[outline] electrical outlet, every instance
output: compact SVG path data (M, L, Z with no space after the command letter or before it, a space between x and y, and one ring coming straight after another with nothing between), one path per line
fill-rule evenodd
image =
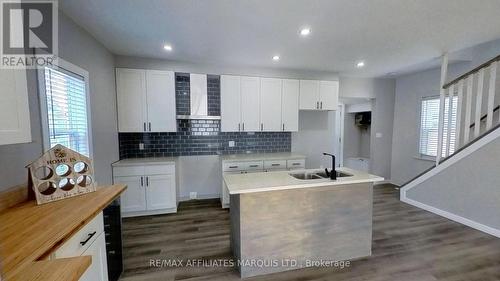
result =
M197 199L197 192L190 192L190 199Z
M144 150L144 143L139 143L139 150Z
M234 147L235 145L235 141L229 141L228 145L230 146L228 147Z

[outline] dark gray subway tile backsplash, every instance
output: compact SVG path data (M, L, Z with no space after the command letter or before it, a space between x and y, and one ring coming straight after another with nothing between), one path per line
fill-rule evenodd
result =
M178 120L178 132L160 133L119 133L119 141L120 159L129 158L155 157L174 156L205 155L237 154L246 153L256 153L289 152L291 149L291 132L257 132L253 133L243 132L220 132L220 120ZM235 147L229 147L229 141L235 141ZM139 143L144 143L144 150L139 150Z
M285 152L291 151L291 132L220 132L220 120L177 120L177 132L159 133L119 133L119 149L120 159L131 158L175 156L208 155ZM189 73L176 73L176 106L178 115L189 115L190 111L189 90ZM220 76L214 75L208 75L207 80L208 106L208 113L211 117L220 115ZM235 147L229 147L229 141L235 141ZM144 143L144 150L139 150L139 143Z

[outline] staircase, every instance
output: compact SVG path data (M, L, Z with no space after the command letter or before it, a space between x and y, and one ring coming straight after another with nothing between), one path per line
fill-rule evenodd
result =
M441 70L441 79L440 104L444 105L446 100L452 101L455 97L458 102L448 102L446 111L444 106L440 106L438 130L438 148L435 165L404 184L400 190L400 197L402 201L472 227L500 238L500 105L500 87L497 70L500 60L498 56L449 82L444 83L447 72L447 57L445 54ZM449 114L446 119L451 122L445 122L445 111ZM456 112L456 117L452 116L452 112Z

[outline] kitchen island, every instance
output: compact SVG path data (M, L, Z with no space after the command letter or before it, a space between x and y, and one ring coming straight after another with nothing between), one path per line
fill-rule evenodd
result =
M242 278L290 270L317 265L321 262L332 265L337 261L345 261L371 255L372 223L372 192L374 182L380 181L384 178L346 168L339 168L337 180L331 180L320 170L284 171L248 174L235 174L223 175L230 195L231 245Z

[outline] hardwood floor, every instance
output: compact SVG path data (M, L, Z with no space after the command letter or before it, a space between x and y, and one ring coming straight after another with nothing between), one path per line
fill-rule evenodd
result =
M459 281L500 280L500 239L483 233L399 201L399 193L392 185L375 186L374 193L372 256L350 262L351 266L343 269L333 268L310 268L245 279L250 280L345 280L359 281L368 280L429 281L436 280ZM201 200L181 203L177 214L132 218L124 219L123 228L125 273L121 276L123 281L144 280L241 280L235 268L218 266L212 267L150 267L150 259L170 259L202 259L207 260L232 259L229 242L229 211L221 209L219 200Z

